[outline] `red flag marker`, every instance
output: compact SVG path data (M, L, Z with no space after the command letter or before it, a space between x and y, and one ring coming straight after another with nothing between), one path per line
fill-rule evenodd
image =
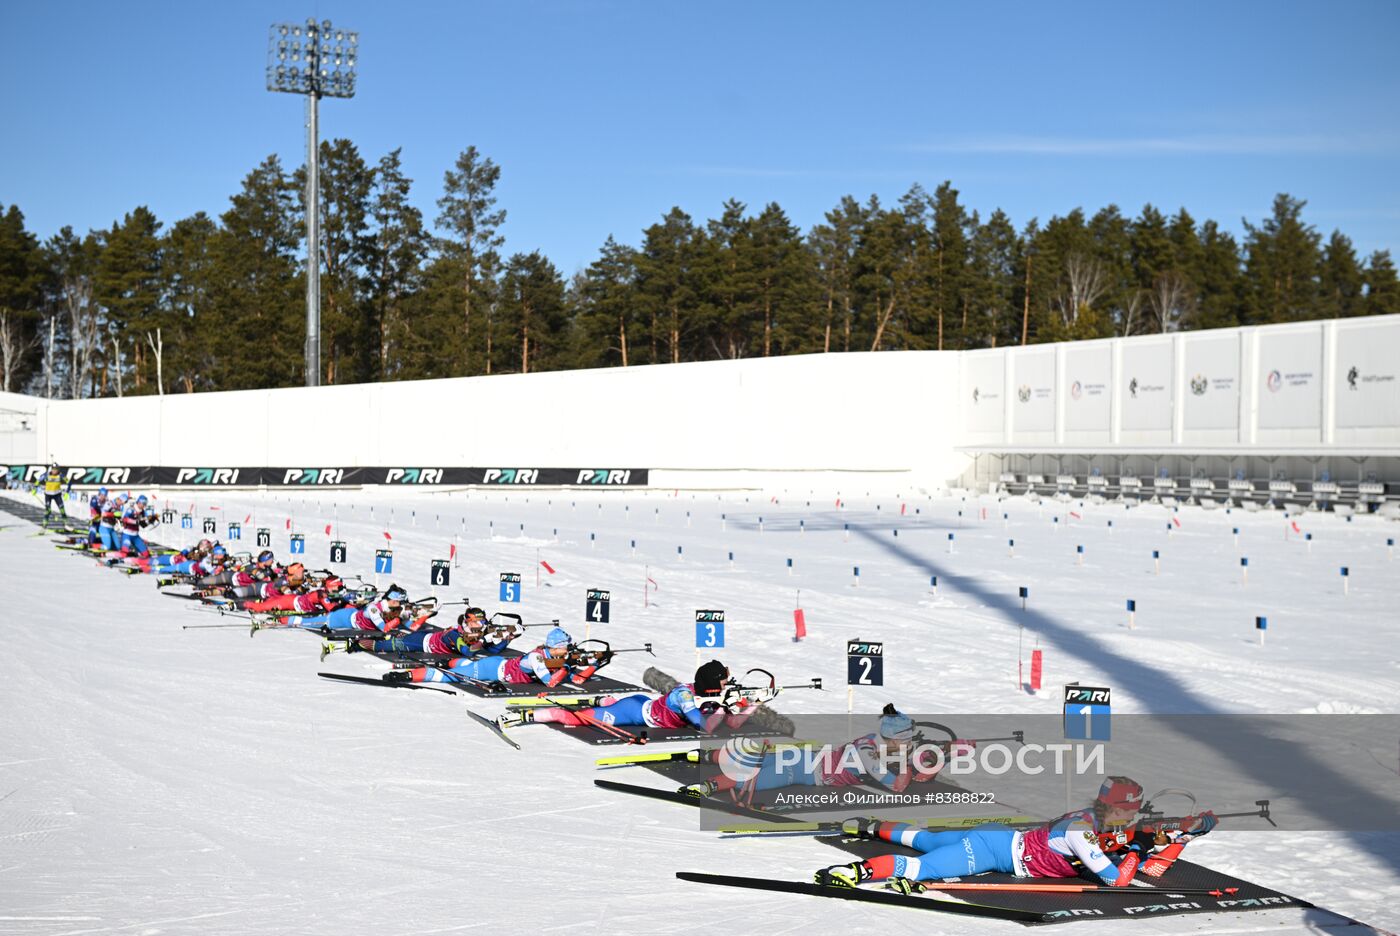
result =
M286 521L286 529L290 530L291 528L291 518L287 518Z
M1292 529L1296 533L1300 533L1302 532L1299 527L1295 520L1291 524Z
M1039 691L1041 687L1043 662L1042 651L1038 649L1034 649L1032 654L1030 680L1030 687L1032 691Z
M540 560L540 565L551 575L556 573L556 571L548 562L544 560Z
M392 535L387 531L383 531L383 535L386 541L392 541Z
M250 523L251 519L251 514L245 516L244 524L247 525L246 524Z
M906 511L907 504L901 503L901 507L900 512L901 516L905 515Z
M806 636L805 614L804 609L798 608L794 610L795 634L794 641L799 641Z
M457 550L455 543L450 545L449 552L449 559L455 559L455 557Z
M657 588L659 591L659 586L657 582L653 579L648 576L646 580L653 588Z
M330 536L332 529L332 524L327 524L325 527L325 534Z
M1182 526L1180 519L1176 517L1173 517L1172 520L1175 526L1179 528Z
M1070 516L1071 516L1077 519L1082 519L1081 515L1074 511L1070 511Z

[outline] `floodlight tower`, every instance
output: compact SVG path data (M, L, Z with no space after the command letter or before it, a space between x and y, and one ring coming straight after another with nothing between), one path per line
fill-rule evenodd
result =
M288 23L273 24L270 29L266 75L266 90L306 95L308 100L307 175L307 331L305 348L306 386L318 386L320 361L319 214L318 101L323 96L351 99L355 92L359 33L333 27L329 20L318 22L311 17L304 25Z

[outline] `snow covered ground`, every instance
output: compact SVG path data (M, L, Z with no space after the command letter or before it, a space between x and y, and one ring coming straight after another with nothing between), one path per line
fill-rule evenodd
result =
M317 661L317 642L304 634L180 629L221 620L159 595L148 578L120 576L29 536L34 528L0 512L0 594L10 612L0 707L0 933L444 933L477 929L574 933L845 932L869 924L886 932L1010 933L1016 924L937 917L804 898L711 889L674 880L676 869L802 879L840 855L811 839L720 840L684 808L593 788L595 750L547 729L521 728L517 753L463 716L464 705L492 717L500 703L328 683L318 669L375 674L383 665L363 658ZM885 692L857 698L867 712L892 699L908 711L1058 713L1062 682L1113 686L1115 712L1400 712L1400 572L1384 543L1400 529L1380 519L1098 505L915 495L847 496L838 511L833 493L371 492L173 494L175 510L244 522L245 543L267 526L279 555L287 553L287 520L306 535L309 566L325 565L331 526L351 552L345 569L371 576L373 549L393 545L396 582L426 593L430 561L459 549L448 598L467 596L495 611L498 572L522 573L526 621L556 619L581 632L586 587L612 589L612 623L594 629L620 647L651 641L659 658L619 656L611 674L636 679L648 663L683 677L695 667L693 610L720 607L728 613L725 660L734 671L765 665L786 682L820 676L835 692L787 692L775 707L788 712L843 712L847 638L886 641ZM1190 846L1188 857L1388 929L1400 928L1400 834L1254 833L1220 830ZM1332 915L1283 911L1138 920L1135 933L1331 931ZM1036 640L1045 652L1045 690L1035 696L1017 688L1018 586L1031 589L1025 657ZM809 638L794 644L792 612L800 593ZM1072 931L1105 934L1114 923L1075 922ZM1268 616L1267 647L1257 646L1254 616ZM1128 630L1125 599L1137 601L1136 629ZM655 784L650 773L608 777ZM1349 567L1350 594L1337 571Z

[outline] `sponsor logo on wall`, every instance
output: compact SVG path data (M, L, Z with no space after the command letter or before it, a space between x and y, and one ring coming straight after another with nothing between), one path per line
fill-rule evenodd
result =
M1266 378L1266 385L1270 392L1277 392L1285 386L1292 387L1303 387L1313 382L1315 376L1313 372L1281 372L1277 370L1271 370Z
M1071 397L1073 400L1077 400L1081 398L1083 391L1082 383L1076 379L1072 384L1070 390Z
M1130 398L1137 399L1139 394L1148 394L1161 393L1165 391L1165 385L1161 384L1152 384L1141 382L1134 376L1130 381L1128 387Z
M390 468L383 476L383 484L435 484L444 483L445 469L439 468L416 467Z
M1360 385L1392 382L1396 380L1396 374L1382 374L1376 373L1364 374L1355 366L1351 366L1346 375L1346 379L1350 390L1355 391L1360 389Z
M974 387L972 391L972 399L974 406L980 402L980 392L978 387Z
M1032 391L1030 386L1024 384L1019 387L1017 392L1018 398L1022 403L1028 402L1031 399Z
M649 469L587 468L489 468L405 467L383 468L337 467L157 467L153 466L95 467L62 467L63 476L74 484L90 486L109 485L128 487L155 485L186 487L285 487L387 484L392 485L464 485L643 486L649 482ZM44 479L48 465L0 466L8 480L36 484Z
M1095 397L1104 395L1107 389L1106 385L1102 383L1086 383L1076 380L1071 384L1069 392L1072 400L1079 400L1085 396ZM1044 392L1048 396L1048 390Z
M1203 396L1207 391L1209 387L1209 381L1203 374L1196 374L1191 378L1190 387L1193 394L1197 396Z

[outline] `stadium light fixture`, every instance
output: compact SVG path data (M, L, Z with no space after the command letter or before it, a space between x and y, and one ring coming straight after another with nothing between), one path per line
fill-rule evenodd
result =
M311 17L305 24L277 23L270 26L265 87L270 91L305 95L308 101L307 174L307 330L305 348L306 386L319 386L320 351L319 216L318 102L321 97L352 98L356 90L359 41L358 32L333 27L330 20L317 21Z

